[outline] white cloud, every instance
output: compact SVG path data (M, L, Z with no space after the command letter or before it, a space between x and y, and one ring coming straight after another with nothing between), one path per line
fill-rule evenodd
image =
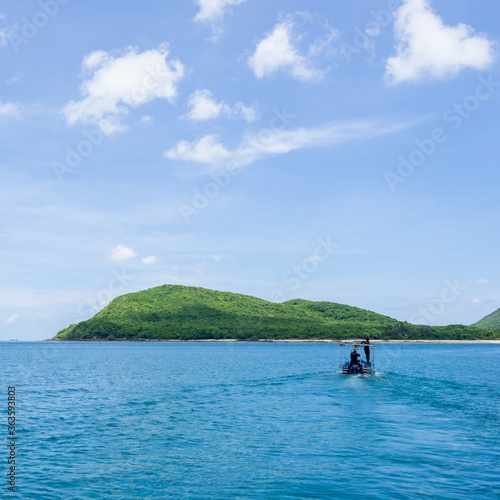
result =
M0 30L0 47L6 46L9 41L12 46L16 52L18 51L17 47L18 43L15 38L18 26L14 24ZM0 17L0 21L1 20L5 19L5 15L4 18Z
M204 121L218 117L222 111L224 105L222 102L218 103L214 100L211 91L204 89L206 90L196 90L188 99L188 104L191 109L185 116L187 118L194 121Z
M4 323L7 324L12 324L16 323L19 317L19 314L12 313L7 319L6 319Z
M296 33L296 23L292 16L288 16L285 20L276 24L270 33L265 36L256 46L255 52L248 60L248 64L259 79L268 76L280 70L287 72L295 79L302 81L315 82L321 80L326 72L318 66L318 58L323 55L330 56L336 52L332 46L339 33L331 28L326 21L321 20L321 30L326 32L325 36L317 37L302 54L299 49L299 42L307 36ZM318 20L313 16L303 13L297 15L307 24L317 24Z
M0 100L0 119L1 117L12 118L20 118L21 114L20 112L21 108L20 104L16 104L11 102L2 103Z
M413 83L432 78L442 79L454 76L463 69L469 67L479 70L485 70L493 61L493 44L485 35L474 35L474 29L464 24L460 24L454 27L446 26L441 19L431 8L428 0L405 0L404 4L395 12L395 29L397 44L397 54L386 61L386 80L391 83L399 83L405 81Z
M254 108L245 106L243 103L239 102L232 106L227 105L223 101L217 102L214 98L212 93L206 89L201 90L196 90L188 99L188 105L191 109L184 117L193 121L205 121L216 118L223 114L229 117L234 118L240 117L244 119L248 122L252 122L257 118L257 114Z
M184 73L185 68L178 59L167 59L169 52L166 45L162 44L158 48L139 53L136 48L132 47L122 54L102 51L94 51L85 57L82 64L82 72L87 78L79 89L84 98L80 101L70 101L63 110L68 124L73 125L78 122L96 124L104 133L109 134L127 129L122 122L131 108L136 108L157 98L164 98L172 102L177 94L177 85Z
M308 59L299 53L293 42L293 23L289 20L276 25L271 33L258 43L254 54L249 58L248 63L258 78L262 78L271 74L281 69L285 69L295 78L302 81L313 81L322 78L322 72L314 67Z
M20 80L21 74L20 72L16 72L16 74L10 78L5 81L5 85L8 86L12 85L16 83Z
M232 155L223 145L217 142L217 135L207 135L197 141L192 142L184 141L179 141L174 149L172 149L165 152L165 156L170 159L178 159L203 163L215 164L227 160L228 162Z
M223 255L212 255L212 257L217 263L221 263L223 258Z
M0 47L6 46L9 35L12 30L7 29L4 29L0 30Z
M471 303L475 304L479 304L483 302L478 298L473 298L471 301Z
M145 257L142 259L142 263L146 265L152 265L158 262L158 260L156 256L152 255L150 256Z
M114 261L125 261L135 257L138 255L133 249L120 244L116 247L112 249L110 255L110 259Z
M245 2L247 0L195 0L200 9L195 17L195 21L210 22L215 22L220 21L226 12L229 11L232 6L237 6Z
M148 125L152 124L154 119L153 116L147 114L142 117L141 116L140 122L141 124Z
M482 278L478 278L476 281L477 283L482 284L489 284L489 281L486 279Z
M215 168L242 167L250 164L265 156L283 154L303 148L329 146L355 140L367 139L375 136L389 133L400 129L405 125L398 125L391 127L383 127L376 123L364 121L352 121L341 123L324 125L320 127L307 129L303 128L288 130L274 130L266 129L255 134L247 134L238 146L231 151L218 141L218 137L214 135L207 135L196 141L179 141L175 147L165 152L166 158L209 164Z
M255 108L251 106L245 106L242 102L237 102L230 110L230 116L236 116L241 115L247 123L251 123L257 119L257 112Z

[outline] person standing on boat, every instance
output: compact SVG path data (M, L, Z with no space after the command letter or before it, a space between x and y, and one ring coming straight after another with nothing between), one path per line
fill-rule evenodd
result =
M354 366L358 366L359 369L362 370L362 367L359 361L361 357L359 353L357 351L357 346L354 346L354 348L350 355L350 360L349 369L350 369Z
M365 338L367 339L364 342L364 350L367 364L370 364L370 349L369 345L370 343L369 338Z

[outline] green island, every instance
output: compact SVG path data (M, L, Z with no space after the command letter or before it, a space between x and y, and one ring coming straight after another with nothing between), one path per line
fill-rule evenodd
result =
M293 339L339 339L367 337L384 340L489 340L500 339L500 309L472 326L460 325L436 326L416 325L356 307L323 301L319 302L297 299L281 303L276 303L246 295L178 285L164 285L139 292L126 294L116 298L90 319L71 325L57 333L53 340L211 340L233 339L238 340Z
M474 327L480 328L486 330L496 330L500 329L500 308L495 311L472 325Z

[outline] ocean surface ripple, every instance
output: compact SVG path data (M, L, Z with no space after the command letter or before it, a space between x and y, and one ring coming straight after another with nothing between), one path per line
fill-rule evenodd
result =
M475 499L500 498L500 345L384 344L376 346L376 374L372 376L339 375L337 344L209 343L0 343L3 428L3 442L7 442L7 386L16 386L17 417L16 494L7 492L7 459L2 461L0 497L22 499L143 499L147 498L240 499Z

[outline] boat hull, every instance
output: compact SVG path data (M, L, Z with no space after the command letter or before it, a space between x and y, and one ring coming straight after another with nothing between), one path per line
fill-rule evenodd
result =
M341 366L342 374L372 374L373 372L373 366L364 362L361 362L361 368L358 366L350 366L350 363L346 363Z

